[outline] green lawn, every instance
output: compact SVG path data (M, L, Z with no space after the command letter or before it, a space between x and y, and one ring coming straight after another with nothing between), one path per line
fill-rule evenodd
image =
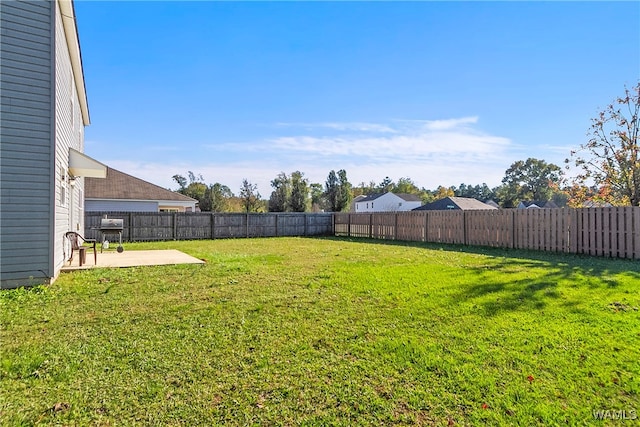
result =
M638 262L527 252L361 240L275 238L127 244L125 249L175 248L206 260L206 264L83 271L64 274L51 286L0 292L0 422L4 425L60 424L65 425L242 425L251 424L284 425L577 425L618 423L594 420L593 410L609 410L612 416L640 417L640 276Z

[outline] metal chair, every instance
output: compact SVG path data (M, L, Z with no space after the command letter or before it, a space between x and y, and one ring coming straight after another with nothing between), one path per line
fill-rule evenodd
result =
M86 243L92 246L94 254L94 265L97 265L97 256L96 245L97 241L94 239L86 239L78 233L73 231L68 231L70 232L65 233L65 238L69 240L71 247L71 255L69 259L71 262L73 259L73 255L74 251L78 251L79 255L79 266L82 266L86 261L86 251L88 247L82 245ZM80 239L82 242L81 244Z

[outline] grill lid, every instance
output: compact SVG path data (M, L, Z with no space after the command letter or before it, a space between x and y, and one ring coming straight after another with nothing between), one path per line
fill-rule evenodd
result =
M100 229L103 230L123 230L123 219L101 219Z

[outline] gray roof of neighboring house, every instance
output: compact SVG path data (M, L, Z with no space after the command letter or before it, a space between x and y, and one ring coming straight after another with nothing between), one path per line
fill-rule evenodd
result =
M406 201L420 201L421 203L421 198L418 196L413 194L401 193L393 193L396 195Z
M391 193L401 198L406 201L421 201L420 197L416 195L404 193ZM377 193L375 194L371 194L361 199L357 200L357 202L366 202L375 200L380 197L388 193Z
M521 201L519 205L522 204L524 208L528 208L534 205L540 208L558 208L557 204L555 202L551 201L543 202L545 201Z
M112 199L174 201L191 202L197 202L198 201L182 194L161 187L119 171L109 167L107 169L107 176L105 179L97 178L85 178L85 198L92 199Z
M374 200L380 197L386 193L375 193L377 194L372 194L366 195L362 198L357 201L359 202L366 202Z
M472 198L456 197L447 197L424 205L412 210L478 210L487 210L496 209L495 207Z
M601 207L613 207L613 205L607 202L600 202L592 201L588 200L583 203L582 207L586 208Z

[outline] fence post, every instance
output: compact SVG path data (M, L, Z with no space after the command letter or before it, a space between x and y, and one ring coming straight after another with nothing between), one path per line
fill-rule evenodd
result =
M172 216L173 220L173 240L177 240L177 215L175 212Z
M424 240L425 242L429 242L429 212L425 210L424 212L425 214L425 221Z
M640 259L640 207L632 207L632 213L634 224L634 233L635 237L634 242L635 242L633 250L634 254L633 258ZM631 229L626 232L631 233Z
M211 238L212 240L215 239L215 212L211 212L210 218L211 224L210 222Z
M278 237L279 237L279 230L278 225L279 219L279 215L278 213L274 213L275 221L275 236Z
M398 232L398 212L395 212L394 215L394 240L397 240Z
M335 238L336 234L336 213L332 213L332 234Z
M347 214L348 218L347 236L350 237L351 237L351 214L349 213Z
M131 212L129 212L128 236L128 240L129 242L133 242L134 241L133 234L134 227L133 226L133 213Z
M463 244L467 246L469 245L468 241L467 222L467 213L464 209L462 212L463 214Z
M512 243L511 248L516 248L517 246L517 242L516 217L516 209L511 209L511 221L512 225L511 229L512 233Z
M245 237L248 238L249 236L249 214L247 211L245 219L246 220L245 227Z

